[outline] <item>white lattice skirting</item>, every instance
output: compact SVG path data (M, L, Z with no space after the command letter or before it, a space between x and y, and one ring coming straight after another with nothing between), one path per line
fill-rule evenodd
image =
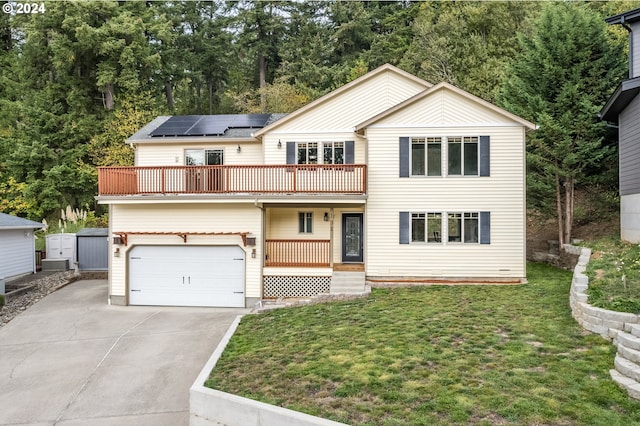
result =
M331 276L263 276L263 298L274 298L283 297L287 298L300 297L308 297L320 294L329 293L331 282Z

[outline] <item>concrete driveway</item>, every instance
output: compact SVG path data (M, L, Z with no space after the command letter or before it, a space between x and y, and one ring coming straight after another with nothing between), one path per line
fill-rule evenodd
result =
M187 425L189 420L189 388L235 317L249 310L229 308L191 308L107 306L107 285L105 280L89 280L76 282L46 297L0 329L0 425Z

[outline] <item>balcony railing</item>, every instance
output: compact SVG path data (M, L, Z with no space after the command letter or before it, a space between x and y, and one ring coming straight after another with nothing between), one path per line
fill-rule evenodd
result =
M289 267L293 266L304 267L326 267L330 266L330 240L265 240L265 266L280 267Z
M241 166L166 166L144 167L101 167L98 171L99 195L175 194L216 194L239 193L319 193L362 194L366 193L366 165L263 165Z

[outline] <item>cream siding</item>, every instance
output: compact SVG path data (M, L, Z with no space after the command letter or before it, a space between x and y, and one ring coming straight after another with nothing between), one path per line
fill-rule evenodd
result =
M329 212L329 208L317 208L300 206L292 208L267 208L266 213L266 239L314 240L325 240L330 238L330 221L324 222L324 213ZM312 233L299 233L299 212L313 212Z
M413 125L404 129L395 127L367 129L369 145L369 197L367 202L366 229L367 242L366 259L367 276L438 276L461 277L525 277L524 230L525 215L524 200L524 132L522 127L458 127L454 129L443 127L419 128ZM491 177L399 177L399 137L470 136L491 136ZM474 245L449 243L433 244L399 244L399 215L400 211L417 212L491 212L491 245ZM446 155L442 155L442 171L446 171ZM460 114L474 113L467 107ZM446 238L446 225L442 237ZM420 120L429 120L421 116Z
M493 126L497 125L516 126L520 125L495 111L471 102L470 100L446 88L442 88L436 92L372 124L369 128L390 127L439 126L465 127L474 126Z
M306 113L274 129L271 134L278 134L292 131L333 131L350 130L357 124L388 109L397 104L425 90L425 86L420 84L392 71L388 70L363 81L358 85L336 97L329 99Z
M252 165L263 164L262 146L259 142L251 143L240 143L241 153L237 152L238 143L220 142L221 143L211 142L203 143L194 141L193 143L169 144L139 144L136 148L136 166L180 166L185 164L185 150L192 149L224 149L224 165Z
M184 204L112 205L110 209L110 232L249 232L251 236L256 237L256 246L244 246L240 236L224 236L220 235L210 236L188 236L186 245L232 245L241 247L246 253L246 281L245 297L252 298L261 297L262 220L262 210L252 205L224 204ZM185 244L179 236L171 235L128 235L128 246L114 246L111 242L110 296L125 296L127 292L127 253L134 245L166 245L181 246ZM112 254L119 247L121 254L117 257ZM256 249L256 257L252 257L252 250Z

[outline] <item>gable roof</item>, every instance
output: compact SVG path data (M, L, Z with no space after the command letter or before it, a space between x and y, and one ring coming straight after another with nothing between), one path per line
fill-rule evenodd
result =
M41 223L25 219L7 214L3 213L0 213L0 230L11 229L40 229L45 226Z
M449 90L465 98L474 103L489 109L492 111L501 115L522 125L530 130L537 129L536 125L522 118L469 93L450 84L445 82L435 85L397 105L375 116L356 126L355 131L358 132L371 125L435 93L441 90Z
M640 92L640 77L635 78L626 80L619 84L615 91L601 110L598 115L600 119L610 122L618 122L618 116Z
M260 137L265 133L272 130L281 125L304 114L313 109L335 98L348 91L352 90L367 81L378 75L388 71L392 72L427 88L431 87L432 84L398 68L390 64L385 64L366 74L337 89L332 91L299 109L282 118L276 122L266 126L253 134L256 137Z

